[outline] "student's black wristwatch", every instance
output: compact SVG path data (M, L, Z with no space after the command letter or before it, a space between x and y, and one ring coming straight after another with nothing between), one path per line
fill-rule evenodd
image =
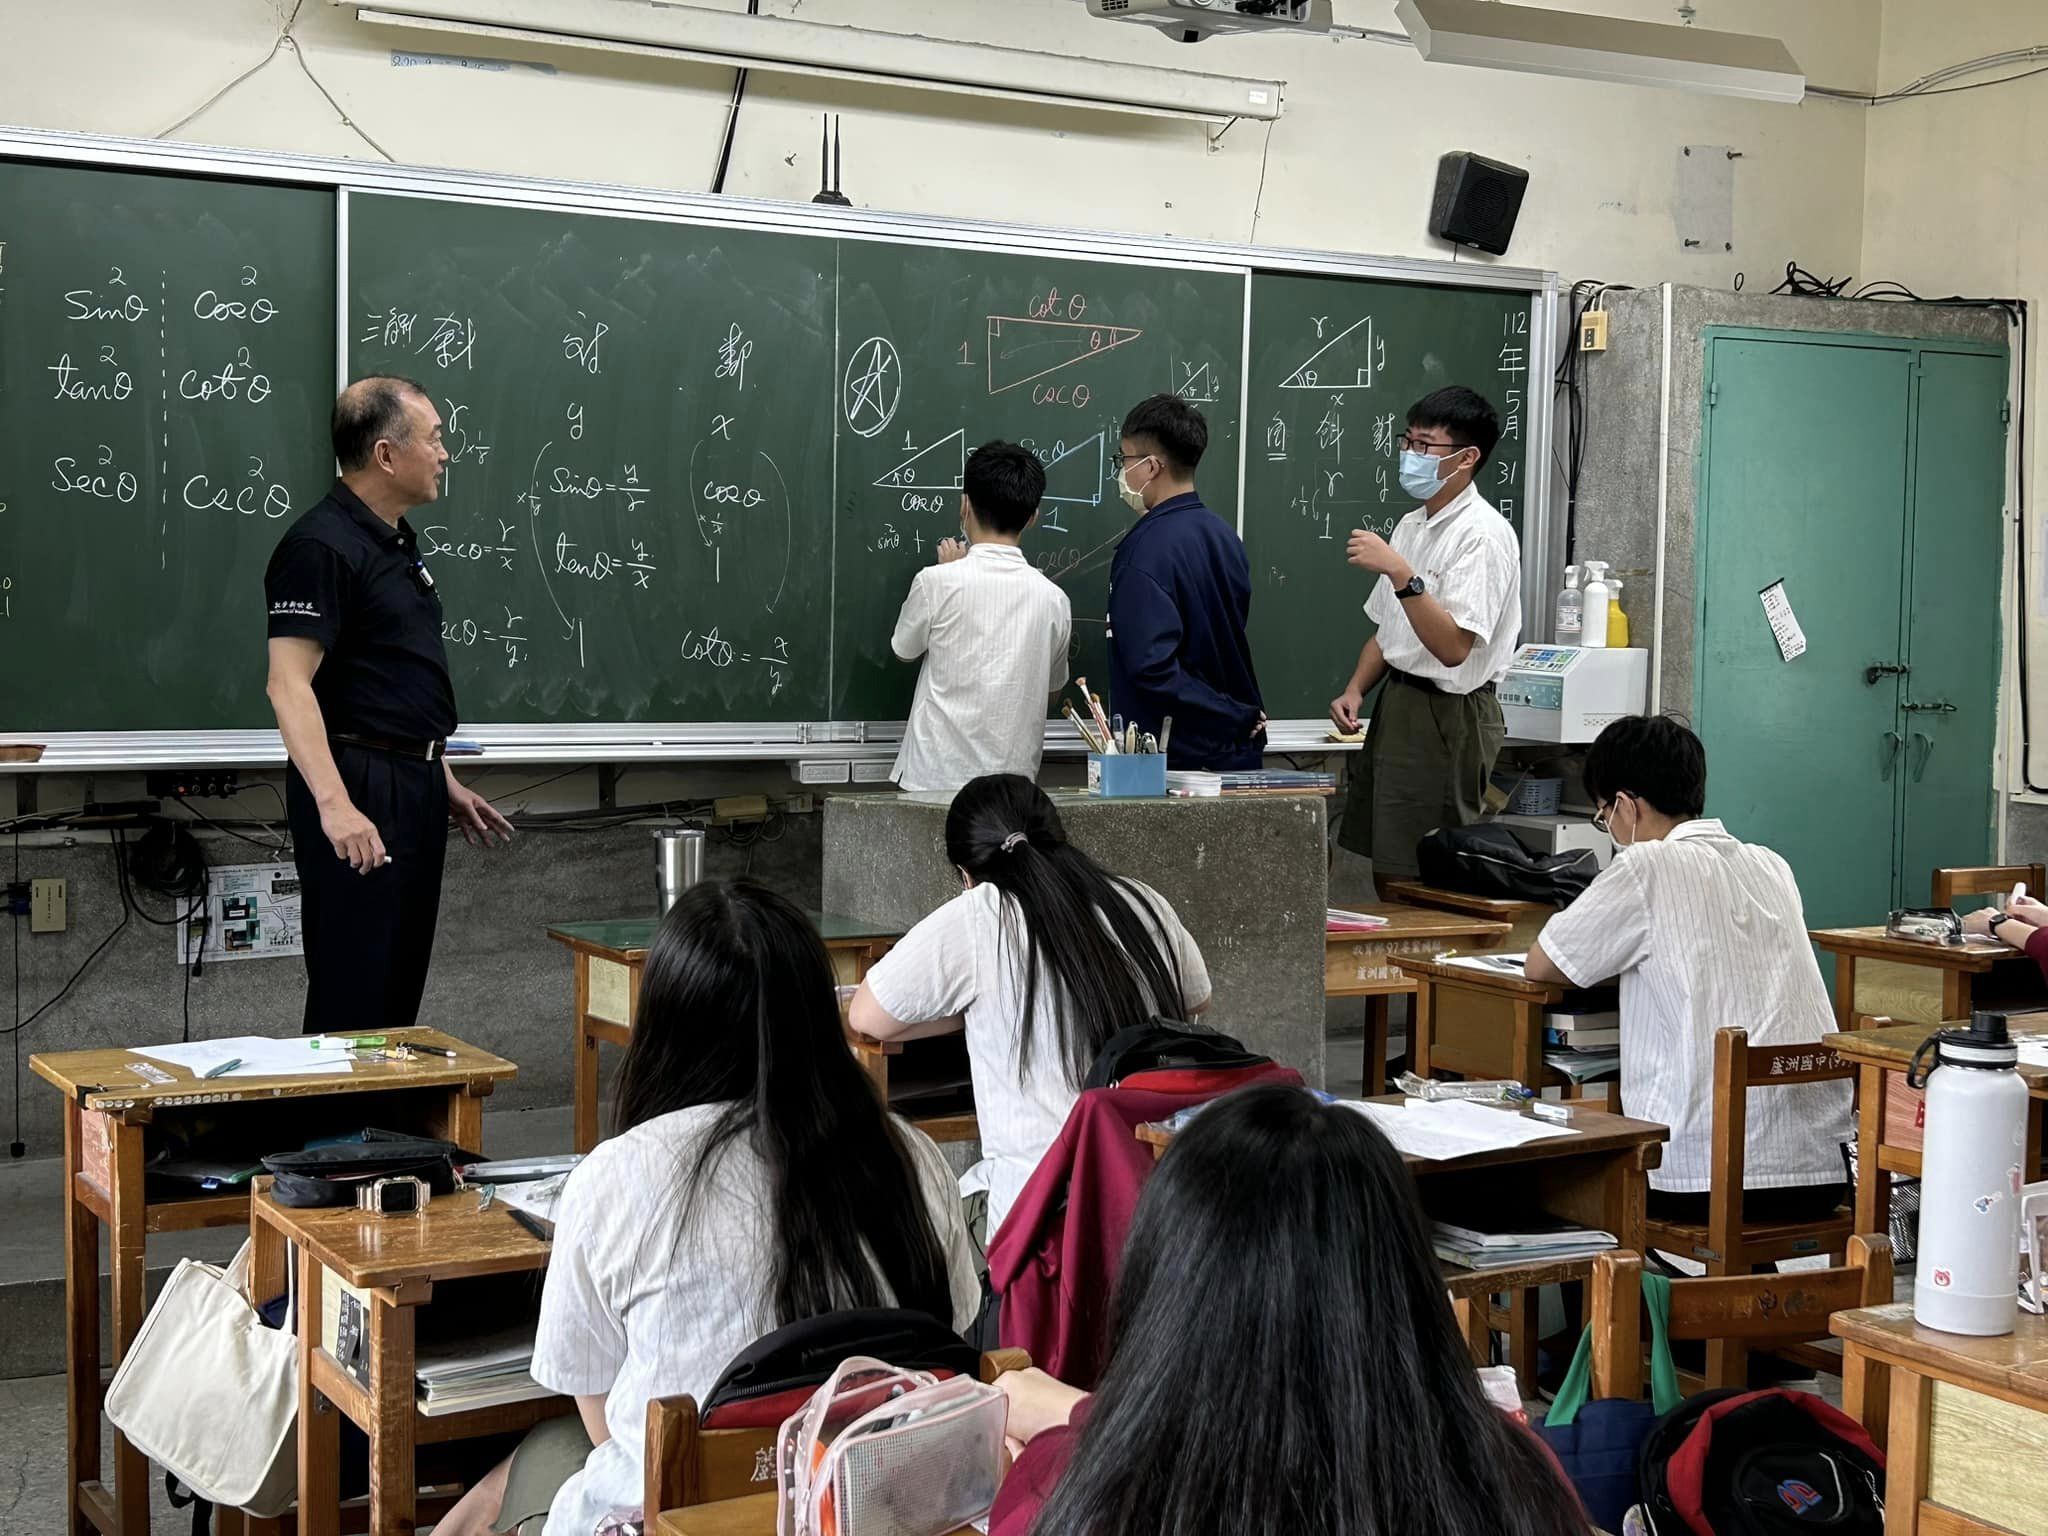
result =
M1394 589L1394 596L1403 601L1425 594L1426 588L1422 576L1416 572L1407 583Z

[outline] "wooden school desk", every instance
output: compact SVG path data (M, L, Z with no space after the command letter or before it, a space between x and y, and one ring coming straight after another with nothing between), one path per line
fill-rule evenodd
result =
M649 1536L774 1536L776 1529L777 1495L771 1492L661 1512L649 1529ZM951 1536L978 1536L972 1527L963 1527Z
M72 1506L66 1529L78 1536L95 1527L106 1536L141 1536L149 1530L150 1471L142 1455L115 1433L113 1490L101 1484L100 1225L105 1223L111 1239L112 1357L118 1365L141 1325L145 1310L146 1238L151 1233L246 1225L251 1202L246 1188L165 1198L146 1189L145 1163L167 1139L205 1120L217 1127L208 1148L232 1141L249 1163L320 1136L370 1127L434 1135L481 1152L482 1100L517 1071L516 1065L432 1029L389 1031L392 1037L455 1050L455 1059L423 1056L409 1062L362 1061L323 1073L197 1080L192 1072L112 1049L35 1054L28 1065L64 1095L66 1242L68 1477ZM152 1082L149 1073L168 1074L171 1081Z
M547 936L570 949L574 971L573 1071L574 1151L587 1152L598 1143L599 1042L625 1046L637 1007L645 959L658 919L650 918L562 923L546 929ZM826 913L807 913L816 925L843 983L857 983L906 930L898 927Z
M1402 1155L1430 1217L1453 1220L1462 1213L1525 1215L1539 1213L1615 1235L1620 1250L1643 1251L1647 1173L1659 1165L1668 1127L1574 1105L1567 1126L1579 1135L1549 1138L1444 1161ZM1489 1330L1502 1329L1510 1335L1509 1359L1526 1391L1534 1391L1538 1336L1537 1303L1540 1286L1587 1279L1591 1257L1483 1273L1445 1265L1446 1284L1476 1351ZM1135 1134L1162 1157L1174 1135L1159 1125L1140 1125ZM1501 1293L1510 1297L1506 1315L1487 1312L1486 1298ZM1375 1102L1404 1103L1402 1095L1386 1095Z
M1509 923L1511 931L1503 943L1511 951L1524 950L1558 908L1552 904L1476 896L1431 886L1419 880L1396 880L1387 882L1385 892L1391 899L1407 904Z
M2025 956L1993 940L1979 939L1957 946L1887 936L1883 924L1868 926L1809 930L1809 938L1822 953L1835 958L1834 995L1838 1028L1845 1033L1855 1028L1859 1014L1855 999L1858 961L1871 961L1932 970L1938 973L1941 1019L1968 1019L1976 993L1994 971L2015 961L2032 966Z
M416 1525L417 1447L522 1431L543 1420L575 1411L574 1398L550 1395L509 1404L431 1416L417 1411L414 1349L417 1309L433 1301L436 1285L479 1277L544 1271L552 1246L531 1235L501 1202L479 1211L479 1192L468 1188L435 1200L418 1216L381 1216L352 1209L297 1210L277 1205L264 1178L250 1200L252 1236L251 1294L270 1297L286 1290L287 1244L296 1244L299 1358L297 1536L340 1536L340 1415L355 1423L369 1439L369 1536L412 1536ZM325 1275L365 1297L367 1383L359 1382L322 1344ZM250 1521L250 1531L273 1531L275 1523Z
M1859 1067L1858 1118L1858 1179L1855 1198L1855 1233L1883 1233L1888 1229L1890 1176L1919 1177L1922 1169L1916 1109L1918 1094L1906 1087L1904 1075L1915 1051L1935 1030L1924 1024L1871 1026L1865 1019L1863 1028L1839 1031L1828 1040L1840 1056ZM2043 1122L2048 1115L2048 1069L2022 1063L2019 1070L2031 1093L2024 1175L2029 1182L2042 1178ZM2034 1019L2014 1018L2014 1034L2025 1033L2030 1025L2048 1031L2048 1015Z
M1369 999L1364 1093L1369 1096L1384 1092L1389 1026L1389 1000L1395 995L1414 995L1418 984L1393 963L1396 955L1432 956L1447 949L1485 950L1497 947L1510 931L1510 923L1484 917L1396 903L1380 903L1355 908L1360 912L1388 919L1388 927L1369 931L1325 929L1325 997L1364 997Z
M2048 1320L2021 1311L2015 1333L2000 1338L1975 1338L1922 1329L1913 1322L1910 1302L1834 1313L1829 1328L1844 1344L1844 1409L1860 1420L1887 1452L1886 1536L2044 1536L2048 1531Z
M1578 990L1567 985L1533 981L1518 972L1495 972L1417 956L1399 956L1393 962L1416 981L1415 1020L1411 1054L1415 1073L1426 1078L1448 1074L1477 1079L1512 1079L1533 1089L1574 1087L1570 1079L1545 1064L1544 1015ZM1618 1107L1618 1083L1611 1079L1604 1083L1610 1107Z

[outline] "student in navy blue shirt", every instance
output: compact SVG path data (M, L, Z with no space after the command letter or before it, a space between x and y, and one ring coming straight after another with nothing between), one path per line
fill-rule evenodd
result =
M1250 598L1249 563L1236 529L1205 507L1193 481L1209 435L1202 413L1177 396L1161 393L1134 406L1122 425L1117 489L1140 517L1115 554L1110 573L1109 620L1112 708L1144 733L1160 734L1165 718L1173 720L1167 755L1172 768L1218 771L1259 768L1266 722L1246 632Z

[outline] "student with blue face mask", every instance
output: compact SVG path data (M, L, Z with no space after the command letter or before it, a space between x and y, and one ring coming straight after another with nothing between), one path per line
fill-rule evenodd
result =
M1401 448L1400 484L1421 506L1401 520L1389 540L1365 529L1351 532L1347 560L1375 579L1363 608L1378 630L1365 644L1349 684L1331 704L1331 720L1345 731L1357 731L1365 697L1384 681L1338 833L1341 847L1370 858L1376 882L1417 875L1416 843L1431 830L1476 822L1506 731L1494 687L1512 659L1521 630L1519 541L1512 527L1478 491L1475 480L1501 435L1493 404L1468 388L1447 385L1411 406Z

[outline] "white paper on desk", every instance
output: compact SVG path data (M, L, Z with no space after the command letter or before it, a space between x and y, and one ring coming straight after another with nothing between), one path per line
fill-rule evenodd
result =
M1430 1101L1409 1098L1398 1105L1346 1100L1341 1103L1371 1120L1402 1154L1434 1161L1449 1160L1482 1152L1505 1149L1540 1140L1582 1134L1576 1130L1543 1122L1508 1110L1462 1100Z
M313 1050L303 1037L284 1039L273 1037L245 1036L135 1048L131 1053L185 1069L200 1078L230 1061L240 1060L238 1065L222 1077L251 1077L321 1072L349 1072L353 1068L345 1057Z
M1484 974L1525 977L1526 952L1521 954L1509 954L1466 956L1454 956L1448 963L1453 966L1476 971Z
M2017 1038L2018 1050L2018 1059L2021 1064L2048 1069L2048 1036L2021 1036Z

